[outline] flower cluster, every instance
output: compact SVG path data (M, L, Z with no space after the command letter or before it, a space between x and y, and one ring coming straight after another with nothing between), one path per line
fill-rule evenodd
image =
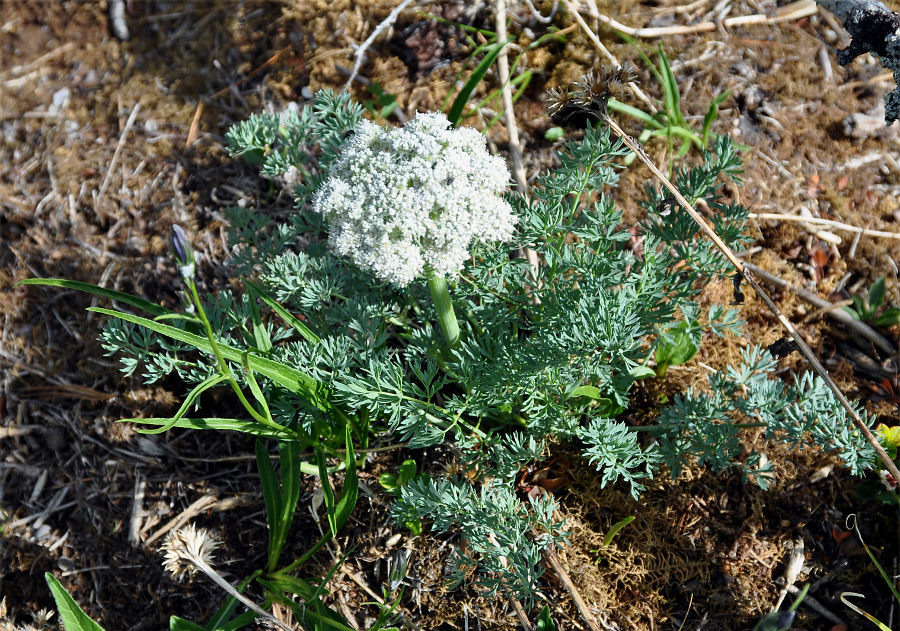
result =
M452 129L446 117L440 113L419 114L402 128L386 129L364 120L355 128L354 136L342 147L341 156L332 166L327 180L314 198L314 210L326 218L330 223L329 243L333 250L383 280L404 286L424 273L442 277L455 276L469 257L468 248L473 241L505 241L511 237L516 220L509 203L498 196L509 182L509 172L503 160L488 153L484 137L472 128Z

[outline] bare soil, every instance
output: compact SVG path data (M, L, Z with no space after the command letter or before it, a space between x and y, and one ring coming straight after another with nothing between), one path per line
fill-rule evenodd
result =
M291 200L223 149L226 130L255 111L305 102L318 88L342 88L357 48L397 4L394 0L128 1L129 41L112 36L106 2L25 0L0 3L0 289L2 390L0 394L0 597L6 601L2 629L24 627L37 611L54 607L42 573L53 572L89 614L107 629L162 629L172 613L204 623L223 595L205 579L177 585L162 570L157 532L185 511L198 525L214 529L226 543L218 558L229 581L247 576L265 556L266 528L251 442L240 437L172 431L160 436L140 436L120 418L171 415L186 392L178 382L150 384L123 375L95 340L103 322L84 308L100 303L80 293L13 286L26 277L63 277L102 285L175 307L179 283L166 241L174 222L194 234L204 289L239 288L228 267L223 209L240 202L287 213ZM857 499L855 481L830 459L812 451L766 449L779 477L770 491L696 468L676 480L655 480L638 503L617 487L601 489L595 473L560 445L553 455L571 461L570 482L558 495L573 544L560 553L583 597L611 629L748 629L773 606L792 540L801 536L807 549L801 583L828 577L812 596L851 628L872 628L837 599L844 590L865 594L864 607L887 623L891 596L844 520L852 513L887 571L897 573L897 510ZM720 20L714 31L638 41L651 57L658 42L673 62L686 114L698 127L713 96L730 89L713 129L748 145L744 185L731 193L758 213L798 214L800 210L862 228L900 233L898 132L879 123L879 106L893 82L869 55L838 68L833 48L848 44L833 19L825 13L779 23L725 28L722 17L775 12L774 0L674 2L667 0L598 0L598 11L635 28ZM318 577L354 542L358 546L329 584L329 602L362 630L370 625L377 610L364 604L386 579L386 558L399 546L414 551L402 614L420 628L513 628L517 623L506 602L479 600L469 589L445 590L443 567L453 539L410 535L389 522L377 476L411 457L437 471L452 464L451 452L392 451L374 460L360 478L375 495L364 495L336 546L302 568L303 576ZM464 32L450 21L494 31L493 4L440 0L413 4L369 49L359 75L397 97L402 113L439 109L456 85L472 50ZM796 222L764 220L753 225L757 243L748 260L835 303L887 276L887 304L900 305L899 240L834 231L842 240L831 244ZM896 357L880 354L789 291L778 291L776 299L848 393L890 425L900 424ZM577 26L561 40L528 52L514 74L530 70L533 77L514 108L529 178L553 160L544 100L546 88L566 84L605 59ZM637 392L625 418L636 423L651 416L661 400L705 379L706 367L722 368L748 343L770 344L782 336L778 322L750 295L741 311L748 324L744 338L706 343L696 359ZM563 30L576 23L561 4L548 26L523 3L509 1L509 30L521 50L552 27ZM615 58L633 62L651 99L661 99L660 88L634 50L602 25L592 25ZM544 590L560 628L582 628L581 619L556 577L548 572ZM306 509L317 489L308 481L295 526L293 552L300 555L318 536L320 527ZM647 172L633 165L616 199L635 221ZM841 629L840 625L803 605L794 629ZM496 151L508 153L508 136L504 117L487 132ZM730 300L730 282L711 284L702 300L721 303ZM493 100L466 122L481 129L502 106ZM636 517L598 557L602 537L627 515ZM493 70L469 101L479 102L499 85ZM652 142L647 150L665 164L665 142ZM349 88L362 102L372 97L359 81ZM785 376L801 368L791 356L781 361ZM533 2L545 16L556 3ZM896 329L880 331L896 346Z

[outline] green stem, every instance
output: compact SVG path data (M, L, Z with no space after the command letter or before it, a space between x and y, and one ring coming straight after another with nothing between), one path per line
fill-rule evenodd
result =
M460 337L460 331L449 293L449 285L446 278L437 276L432 273L428 277L427 282L437 313L440 326L445 336L447 349L452 349L458 344Z

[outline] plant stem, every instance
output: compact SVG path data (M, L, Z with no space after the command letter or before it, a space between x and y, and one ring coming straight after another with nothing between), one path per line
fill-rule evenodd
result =
M446 278L437 276L432 273L428 277L427 282L437 313L439 323L446 340L446 347L451 350L459 343L460 331L449 293L449 285Z
M264 610L242 594L223 578L210 566L198 556L190 554L191 559L197 567L210 577L216 584L234 598L259 615L271 624L285 631L293 631L292 628L276 618L270 613Z

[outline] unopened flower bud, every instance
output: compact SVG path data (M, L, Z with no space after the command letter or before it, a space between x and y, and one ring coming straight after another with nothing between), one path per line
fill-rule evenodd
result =
M181 274L184 279L188 280L193 278L195 273L195 261L192 247L185 230L176 224L171 227L173 252Z

